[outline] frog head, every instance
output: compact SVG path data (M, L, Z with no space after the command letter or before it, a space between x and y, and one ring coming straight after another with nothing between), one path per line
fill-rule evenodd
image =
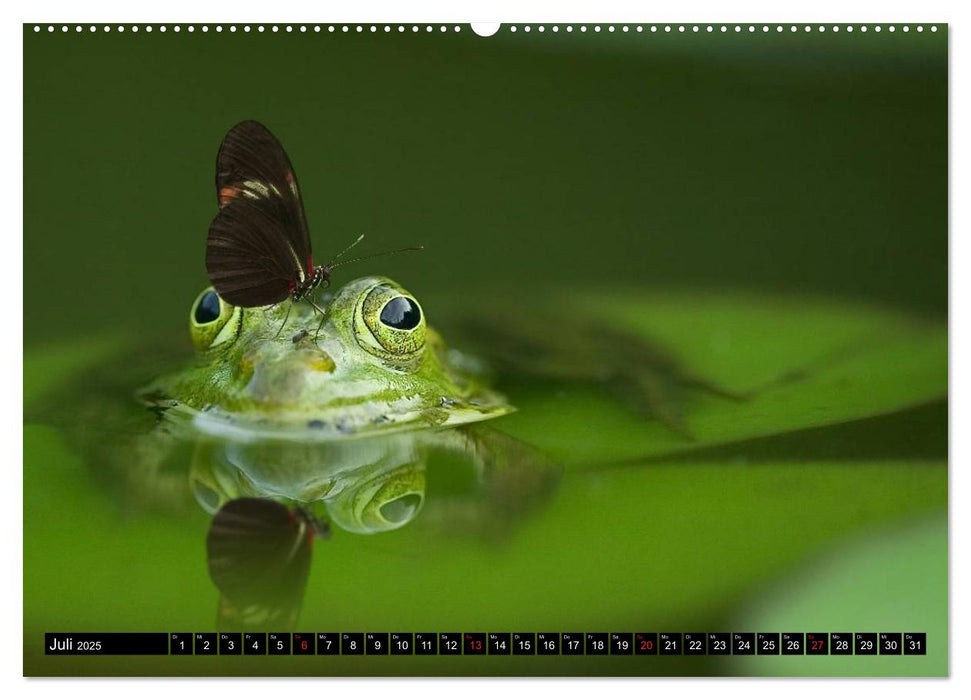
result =
M426 313L416 298L391 279L369 276L348 283L330 298L318 297L313 303L287 301L267 307L245 308L229 305L211 287L200 293L190 308L189 329L198 359L193 367L160 380L142 394L148 401L168 408L176 406L192 412L197 429L235 439L295 436L329 440L395 430L454 425L487 419L511 411L502 397L488 390L466 369L470 363L446 347L441 337L427 324Z

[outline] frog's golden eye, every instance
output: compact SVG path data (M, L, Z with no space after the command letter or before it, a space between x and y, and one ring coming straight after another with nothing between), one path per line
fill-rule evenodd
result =
M212 288L208 288L199 295L193 304L190 313L190 331L193 343L197 350L203 351L235 339L241 322L241 310L224 302Z
M363 296L355 317L355 330L360 344L371 353L388 360L409 360L418 356L425 346L426 330L424 315L418 302L405 291L389 284L379 284L371 289Z

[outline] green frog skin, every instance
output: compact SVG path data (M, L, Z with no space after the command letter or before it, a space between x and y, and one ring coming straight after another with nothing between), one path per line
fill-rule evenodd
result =
M467 368L471 363L456 351L449 351L441 337L427 325L423 308L406 290L385 277L366 277L348 283L323 305L323 319L309 304L284 302L273 306L245 309L227 304L210 288L203 291L191 306L189 324L198 359L191 368L159 379L141 393L145 403L192 414L194 427L212 435L234 439L297 438L304 440L345 439L419 428L454 426L498 417L513 410L502 397L486 388Z

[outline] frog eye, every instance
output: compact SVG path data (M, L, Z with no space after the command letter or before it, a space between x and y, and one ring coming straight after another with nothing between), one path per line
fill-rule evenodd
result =
M235 339L238 332L241 320L241 309L227 304L212 288L208 288L199 295L193 304L190 313L190 332L194 346L201 351L209 349Z
M419 303L405 291L390 284L378 284L365 294L355 319L358 339L363 348L378 356L392 360L411 359L417 356L425 347L426 331L424 316Z
M383 325L397 330L410 331L417 327L421 321L422 316L420 308L414 300L405 296L399 296L391 299L384 304L379 316L379 320Z
M373 478L367 479L341 490L332 498L326 501L328 513L335 524L347 531L363 534L389 531L402 527L416 518L423 506L426 487L424 463L407 463L386 472L378 472Z
M208 324L219 319L221 311L221 305L218 295L212 290L206 290L196 303L193 315L196 324L201 325Z

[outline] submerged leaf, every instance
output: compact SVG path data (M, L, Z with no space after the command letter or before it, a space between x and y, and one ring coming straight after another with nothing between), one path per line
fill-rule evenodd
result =
M500 382L519 412L498 424L501 428L544 449L566 464L593 466L880 415L939 399L947 394L947 341L944 321L923 320L883 308L816 298L801 299L722 293L700 294L577 294L565 324L596 323L608 330L599 349L574 343L558 344L558 335L549 334L547 356L555 358L555 379L543 379L541 367L532 366L540 380ZM645 351L638 355L627 345L639 343L664 360L653 364ZM647 410L631 410L630 394L640 392ZM586 368L570 380L561 368L569 365ZM591 380L597 368L610 382ZM515 323L506 323L507 333L517 333Z

